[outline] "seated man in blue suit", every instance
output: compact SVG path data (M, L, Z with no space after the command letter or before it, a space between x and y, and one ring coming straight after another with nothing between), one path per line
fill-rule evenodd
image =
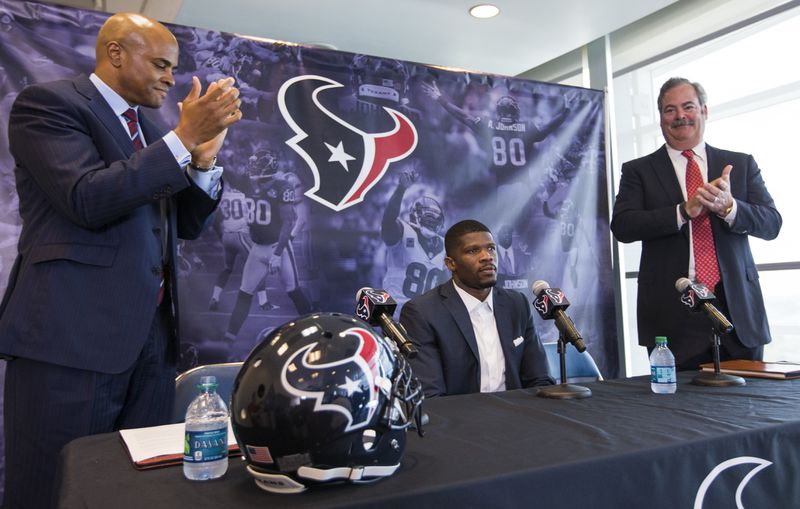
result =
M453 225L445 235L446 266L452 272L452 279L420 296L413 298L402 307L400 320L420 353L411 362L414 373L422 383L426 396L432 396L501 391L555 383L549 373L545 353L534 329L530 305L522 294L495 287L497 280L497 248L491 233L486 226L476 220L465 220Z
M219 202L222 169L214 164L228 127L241 119L239 94L230 77L211 84L203 95L197 77L182 104L178 124L171 131L161 128L150 109L162 106L175 82L173 72L179 57L178 42L166 27L144 16L122 13L110 17L97 34L95 72L89 76L28 86L16 98L9 120L9 148L15 160L15 175L22 226L17 255L0 308L0 355L10 358L6 371L4 405L6 468L5 508L43 508L53 506L55 473L60 448L73 438L120 429L168 423L172 413L179 335L178 299L175 265L177 238L196 239Z

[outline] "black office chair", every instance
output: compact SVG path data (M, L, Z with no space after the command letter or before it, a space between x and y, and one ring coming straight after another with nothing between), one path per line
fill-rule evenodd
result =
M218 384L217 391L229 407L234 382L243 362L226 363L202 365L191 369L179 375L176 379L176 388L175 403L173 407L172 423L183 422L187 408L199 391L198 386L202 376L215 376Z
M594 360L588 351L578 352L572 344L567 343L566 357L567 383L595 382L593 381L604 380ZM557 342L543 343L550 372L557 383L561 384L560 375L560 363Z

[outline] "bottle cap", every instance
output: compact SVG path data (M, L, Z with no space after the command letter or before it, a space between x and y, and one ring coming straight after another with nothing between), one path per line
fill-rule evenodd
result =
M665 336L659 336L655 337L655 343L658 345L663 344L667 344L667 337Z
M202 376L198 385L198 389L202 390L207 389L215 389L218 387L217 380L215 376Z

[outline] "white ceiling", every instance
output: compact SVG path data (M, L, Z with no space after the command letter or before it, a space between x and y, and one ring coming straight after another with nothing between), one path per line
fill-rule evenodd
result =
M581 46L671 4L677 0L498 0L494 2L501 10L500 16L487 20L477 20L468 15L468 8L483 0L147 0L60 0L51 2L117 12L126 10L141 12L154 18L179 24L300 43L321 43L331 45L340 50L504 75L516 75Z

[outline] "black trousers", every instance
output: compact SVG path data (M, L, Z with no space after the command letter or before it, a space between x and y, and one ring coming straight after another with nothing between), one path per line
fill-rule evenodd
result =
M55 506L57 499L57 469L61 448L72 440L83 436L129 428L157 425L169 422L174 398L176 369L174 348L169 325L168 306L162 305L155 313L147 340L136 362L123 373L109 374L71 368L24 358L7 361L4 397L4 419L6 448L4 509L41 509Z

